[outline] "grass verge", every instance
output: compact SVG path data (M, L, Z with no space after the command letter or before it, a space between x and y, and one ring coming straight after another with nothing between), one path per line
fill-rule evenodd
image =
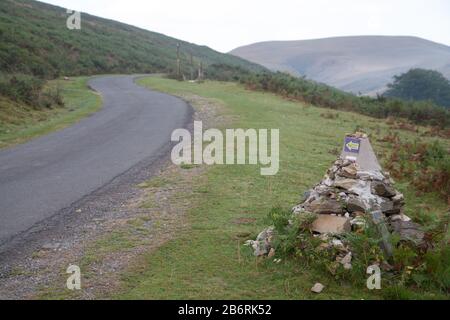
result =
M47 86L60 86L61 92L65 103L64 107L47 108L42 110L37 110L32 107L17 103L4 97L0 97L0 148L3 148L26 142L34 138L62 129L71 125L83 118L93 113L101 108L101 96L89 89L87 83L90 77L76 77L68 81L54 80L49 82Z

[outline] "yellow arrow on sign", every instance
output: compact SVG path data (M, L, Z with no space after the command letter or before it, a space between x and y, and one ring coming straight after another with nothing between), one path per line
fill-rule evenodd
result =
M349 150L359 150L359 143L356 143L352 141L351 141L346 144L346 145Z

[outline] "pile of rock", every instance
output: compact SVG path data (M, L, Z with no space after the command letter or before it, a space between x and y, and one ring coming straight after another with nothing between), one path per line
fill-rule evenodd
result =
M418 245L422 245L424 241L424 233L420 230L420 226L414 223L404 214L403 209L405 203L404 196L393 187L394 181L390 178L389 173L382 171L366 135L358 133L350 136L361 144L361 151L355 155L346 151L345 145L341 155L327 171L321 182L305 193L302 202L293 208L293 216L308 213L316 214L316 218L311 227L311 231L317 236L324 240L324 246L332 246L338 249L339 253L335 260L343 265L346 270L351 268L352 253L340 239L339 235L349 232L357 232L372 222L381 226L380 233L397 232L403 240L412 241ZM255 255L259 256L268 254L271 249L271 241L274 236L273 228L268 228L259 234L255 241L249 241L249 245L253 246ZM385 234L383 238L387 239L389 235Z
M313 232L339 234L345 232L349 232L365 225L364 216L372 211L379 210L386 216L395 221L409 221L410 219L403 214L404 196L393 188L393 183L388 174L377 171L364 171L360 169L359 165L351 160L339 158L327 172L323 180L313 188L305 193L303 202L293 208L293 214L299 214L306 212L314 213L318 215L312 226Z

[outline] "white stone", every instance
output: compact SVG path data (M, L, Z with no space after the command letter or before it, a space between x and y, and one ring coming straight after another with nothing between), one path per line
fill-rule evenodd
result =
M352 268L352 267L351 263L347 263L343 265L344 269L347 270L351 270Z
M350 222L352 226L354 225L362 227L365 227L366 225L366 221L363 217L359 216L357 216L357 217L351 220Z
M341 259L340 263L344 265L347 264L349 264L351 262L352 258L352 254L350 251L346 256Z
M324 285L320 283L316 283L311 289L312 292L317 293L321 293L325 287Z
M331 244L335 247L340 248L344 248L344 245L342 241L338 239L333 239L331 242Z
M390 220L393 221L399 221L399 220L404 222L408 222L411 221L411 218L410 218L404 214L397 214L390 216Z

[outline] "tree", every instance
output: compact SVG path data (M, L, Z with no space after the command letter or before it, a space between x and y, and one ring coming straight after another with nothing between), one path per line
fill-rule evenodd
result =
M398 76L394 76L394 82L388 85L388 89L384 95L388 97L395 97L407 100L429 100L440 106L450 107L450 82L440 73L434 70L416 69L412 69L407 72Z

